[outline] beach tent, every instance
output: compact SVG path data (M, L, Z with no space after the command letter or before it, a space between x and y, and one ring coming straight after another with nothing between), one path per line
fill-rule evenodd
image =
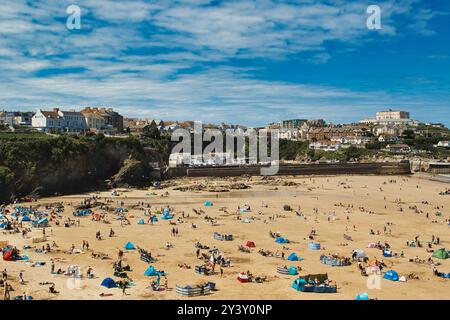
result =
M367 254L363 251L365 250L360 249L356 249L358 250L355 250L356 254L356 259L365 258L367 257Z
M5 221L1 223L0 224L0 228L5 228L7 226L7 222Z
M252 241L247 241L246 246L250 248L255 248L256 246L254 242Z
M300 287L306 286L307 282L304 278L299 278L297 279L293 282L292 287L293 288L297 290L300 290Z
M213 206L213 203L210 201L205 201L204 204L204 206Z
M291 253L288 258L289 261L299 261L299 258L296 253Z
M393 281L397 281L399 280L399 276L397 272L393 270L389 270L384 274L383 278L389 280Z
M33 227L44 227L48 226L48 218L44 217L46 218L42 218L36 221L33 221Z
M14 261L13 256L12 257L13 250L8 250L3 253L3 260L6 261Z
M154 267L152 266L151 266L145 271L144 275L147 276L154 276L158 275L158 273Z
M163 215L169 215L170 213L170 209L169 208L165 208L163 211Z
M277 237L275 240L276 243L289 243L289 240L282 237Z
M116 282L111 278L107 277L109 278L106 278L102 281L101 286L103 286L107 288L116 288L117 286Z
M358 294L355 299L356 300L369 300L369 295L365 292Z
M29 216L25 216L22 218L22 222L27 222L31 221L30 217Z
M244 283L249 282L249 279L246 273L243 272L239 274L237 278L239 282L240 282Z
M157 222L158 220L156 216L152 216L150 220L152 221L150 222Z
M174 216L172 215L166 214L168 215L164 214L163 215L161 218L161 219L166 220L170 220L174 218Z
M289 275L297 275L298 273L298 269L294 266L290 266L289 269Z
M127 242L124 247L126 250L132 250L136 249L134 244L131 242Z
M144 219L140 219L138 222L139 225L144 225L145 223Z
M440 259L448 259L449 257L449 253L443 248L440 249L434 252L433 257Z
M383 256L386 257L392 257L392 252L389 250L384 250L383 252Z
M312 250L320 250L320 247L321 249L320 243L309 243L308 246L309 249Z

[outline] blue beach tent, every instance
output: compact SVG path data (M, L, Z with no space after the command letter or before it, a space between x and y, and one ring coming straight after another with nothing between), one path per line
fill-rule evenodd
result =
M289 269L289 275L297 275L298 273L298 269L294 266L290 266Z
M158 274L156 270L153 266L151 266L145 271L144 275L147 276L156 276Z
M116 288L117 286L116 282L111 278L107 277L109 278L106 278L102 281L101 286L103 286L107 288Z
M277 237L275 240L276 243L289 243L289 240L282 237Z
M288 258L289 261L299 261L299 258L296 253L291 253Z
M391 281L397 281L399 280L399 276L397 272L393 270L389 270L384 274L383 278Z
M136 249L134 244L131 242L127 242L124 247L126 250L134 250Z
M369 295L365 292L358 294L355 299L356 300L369 300Z

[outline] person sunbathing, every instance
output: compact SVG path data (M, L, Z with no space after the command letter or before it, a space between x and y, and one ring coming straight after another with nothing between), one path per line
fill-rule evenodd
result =
M54 282L49 288L49 293L56 294L57 294L60 292L56 291Z

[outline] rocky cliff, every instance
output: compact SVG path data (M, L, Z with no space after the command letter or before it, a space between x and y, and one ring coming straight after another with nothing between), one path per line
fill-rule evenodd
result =
M0 202L6 202L12 197L17 197L29 195L47 195L79 192L106 185L105 180L110 180L113 186L142 186L151 183L153 169L149 163L157 163L162 161L158 153L144 149L137 139L129 138L120 138L115 139L100 137L91 138L62 136L58 137L39 136L35 138L4 140L0 140L0 166L4 168L4 179L0 170Z

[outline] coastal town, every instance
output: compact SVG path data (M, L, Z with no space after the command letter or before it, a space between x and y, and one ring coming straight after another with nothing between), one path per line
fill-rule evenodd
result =
M203 124L203 130L216 130L220 131L253 129L257 132L263 130L269 132L277 130L277 137L281 140L307 142L309 149L330 152L334 152L352 147L363 149L380 150L392 155L414 156L419 157L432 154L436 155L436 150L450 150L450 131L441 122L426 123L419 120L411 119L408 111L390 110L377 112L374 118L361 119L358 123L340 124L334 124L321 119L293 119L270 123L261 127L249 127L237 124ZM81 135L101 133L111 137L141 136L151 132L158 132L158 137L163 136L170 137L173 132L179 128L194 133L194 121L179 121L155 119L141 119L125 117L112 108L102 107L86 107L78 111L74 109L64 110L56 108L34 112L6 111L0 112L0 122L1 132L28 132L33 131L51 134L74 134ZM171 166L183 165L183 155L177 154L171 154ZM447 160L444 153L441 160Z

